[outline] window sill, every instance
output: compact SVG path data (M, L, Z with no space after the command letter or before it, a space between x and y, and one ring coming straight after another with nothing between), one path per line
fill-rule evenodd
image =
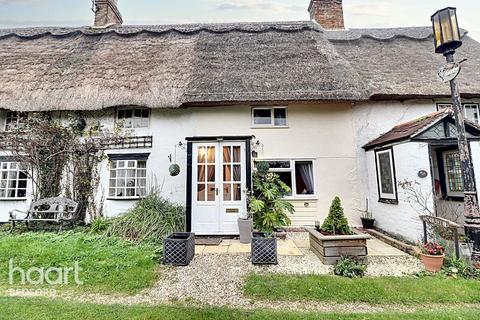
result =
M301 201L314 201L318 200L318 197L316 196L310 195L312 196L294 196L284 197L284 200L291 201L296 201L294 200Z
M289 127L288 125L284 126L265 125L255 125L251 126L251 129L288 129Z
M379 199L378 202L387 204L398 205L399 203L398 199Z
M106 200L119 201L137 201L142 199L145 197L107 197Z
M25 198L0 198L0 201L26 201L29 199Z

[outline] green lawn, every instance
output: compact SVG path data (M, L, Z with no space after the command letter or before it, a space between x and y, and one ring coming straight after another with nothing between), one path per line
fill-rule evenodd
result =
M342 302L365 302L375 304L415 304L438 303L454 303L458 302L475 303L480 303L480 281L435 277L426 277L418 278L412 277L390 278L373 278L351 279L332 276L316 276L312 275L298 276L271 274L261 275L253 274L248 277L245 288L245 292L250 297L269 300L304 300Z
M116 305L112 306L72 303L33 298L26 299L20 298L0 298L0 316L2 320L42 320L87 319L103 320L112 319L126 319L133 320L137 319L188 320L196 319L229 320L245 319L260 320L274 319L293 320L304 320L323 319L327 320L350 319L362 320L366 319L377 320L412 320L437 319L441 320L454 319L478 319L480 309L461 310L457 309L415 312L411 313L397 313L393 312L373 314L305 313L295 312L284 312L260 310L246 311L221 308L196 308L159 306L155 307L141 306L122 306Z
M134 245L118 238L104 238L79 232L49 233L26 233L18 235L12 235L4 233L0 234L0 289L12 288L9 284L9 260L13 259L14 267L19 267L25 270L31 267L55 268L74 267L75 260L79 262L79 266L83 269L79 274L79 279L85 283L79 287L74 281L74 275L70 271L67 285L56 286L47 285L43 288L78 290L90 292L132 294L151 286L155 283L158 274L157 270L158 264L154 257L154 248L146 245ZM14 275L14 288L24 288L21 284L21 275L17 271ZM33 273L33 278L37 280L38 273ZM53 273L52 279L58 278L58 274Z

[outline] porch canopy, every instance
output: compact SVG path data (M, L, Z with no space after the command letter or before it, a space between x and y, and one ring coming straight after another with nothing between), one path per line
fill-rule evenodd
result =
M408 122L397 125L387 132L363 146L366 151L405 142L423 142L435 145L452 145L456 144L458 135L452 110L448 108ZM467 139L473 141L480 140L480 127L476 124L468 120L465 120Z

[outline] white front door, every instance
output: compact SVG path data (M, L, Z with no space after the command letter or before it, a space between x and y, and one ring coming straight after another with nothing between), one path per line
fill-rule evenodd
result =
M193 143L192 170L192 232L202 235L229 234L238 234L238 227L237 218L246 214L246 165L245 142L233 142Z

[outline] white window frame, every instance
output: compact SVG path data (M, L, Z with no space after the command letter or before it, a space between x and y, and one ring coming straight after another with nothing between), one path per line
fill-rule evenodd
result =
M398 203L397 185L396 179L395 164L393 148L389 148L385 149L375 150L375 163L377 179L377 184L379 196L379 201L381 202ZM390 162L390 168L392 176L392 181L393 193L384 193L382 189L380 164L379 157L382 154L389 154Z
M27 199L28 180L28 175L25 168L23 171L21 168L22 164L18 162L12 161L0 161L0 190L5 190L5 196L0 195L0 200L23 200ZM13 197L7 196L9 190L15 190L15 196ZM15 188L9 188L9 181L16 181ZM25 196L19 197L18 194L19 190L25 190ZM25 184L25 188L19 188L19 182L24 180ZM26 177L23 179L19 179L20 172L24 172ZM10 178L10 172L16 172L16 178ZM2 177L6 171L7 176L5 180ZM5 188L1 188L3 183L5 183ZM15 164L15 168L11 168L12 164Z
M109 169L108 192L108 199L128 200L129 199L135 200L143 198L147 195L147 178L148 160L126 159L116 159L114 160L109 160ZM135 176L127 178L127 174L123 177L119 177L118 172L122 170L135 170ZM138 184L138 179L145 180L145 191L143 195L139 194L138 190L142 188ZM135 187L127 187L126 185L128 178L134 179L135 183ZM135 189L135 196L126 196L126 189ZM120 197L117 193L118 189L125 189L125 194ZM117 182L121 179L125 179L125 186L119 186ZM145 168L138 168L138 161L145 162ZM139 170L145 171L145 177L140 177L138 176ZM125 166L119 168L119 162L124 162ZM110 186L112 181L115 181L115 187ZM128 166L129 162L134 162L134 166ZM115 191L113 196L110 192L113 189ZM113 172L115 172L115 176L113 176Z
M287 128L289 127L288 114L288 107L284 106L277 106L273 107L252 107L251 112L251 127L254 128ZM254 112L257 110L270 110L270 124L255 124L255 119ZM277 109L285 109L286 124L284 125L275 125L274 118L274 110Z
M10 131L19 127L19 126L22 122L23 119L27 117L27 114L22 112L15 111L11 111L7 110L5 113L4 130L5 131ZM15 115L16 120L17 121L8 123L9 116L11 118L15 117L12 115Z
M464 196L464 191L451 191L449 188L449 178L447 169L447 165L446 156L450 154L459 154L458 150L451 150L447 151L443 151L442 153L443 167L444 172L445 188L447 194L445 195L448 197L459 197L463 198ZM461 175L460 173L460 179L463 179ZM461 180L462 182L462 186L463 184L463 180Z
M315 158L301 158L275 159L270 158L268 159L260 159L255 162L290 162L290 168L270 168L269 171L274 173L279 172L290 172L291 176L292 184L291 189L292 194L284 197L286 200L305 199L317 199L317 191L315 169ZM296 194L296 180L295 163L298 162L312 162L313 178L314 178L313 183L313 194Z
M480 124L480 106L479 103L463 103L462 106L463 107L464 117L468 120L477 124ZM478 117L477 119L473 119L467 118L466 109L466 107L473 108L471 107L476 108ZM449 108L453 108L453 104L451 103L438 103L437 106L437 111L444 110L442 109Z
M151 109L142 107L120 107L122 108L117 108L115 112L115 120L117 124L119 124L122 129L148 129L150 128L151 116ZM148 113L148 122L147 126L135 126L135 115L134 115L136 110L146 110ZM125 118L121 119L119 117L119 111L131 111L132 113L132 123L131 127L125 127L124 122L125 122Z

